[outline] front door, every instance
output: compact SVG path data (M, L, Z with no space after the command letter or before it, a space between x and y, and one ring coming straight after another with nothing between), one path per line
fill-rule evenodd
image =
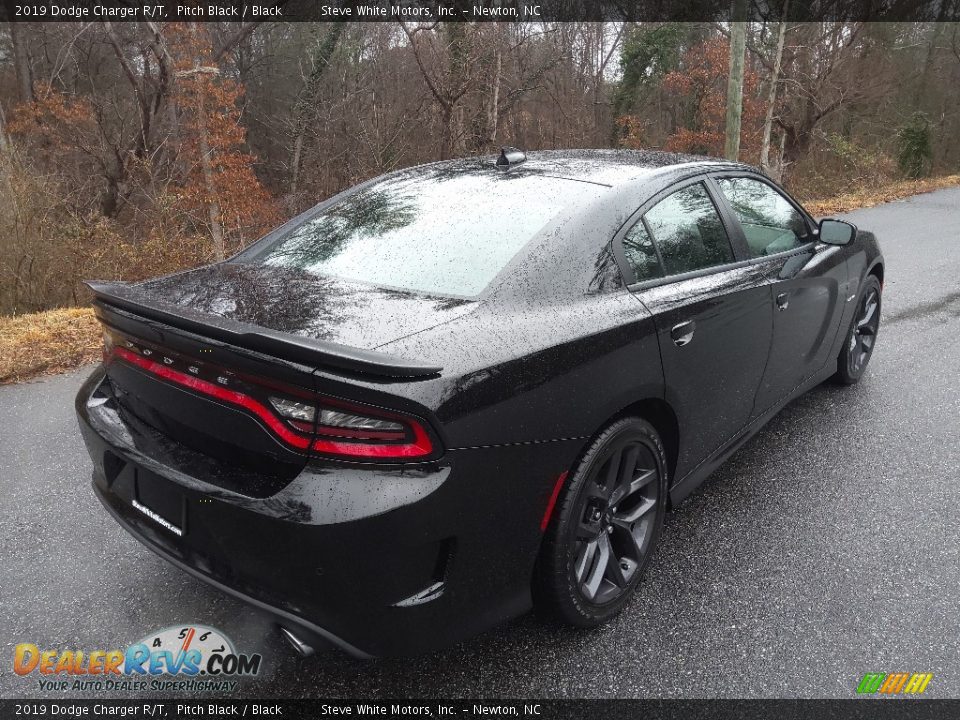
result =
M747 425L770 347L772 319L768 282L762 268L737 262L724 224L703 182L696 182L671 193L647 210L622 240L624 256L633 269L636 282L630 287L656 320L668 401L677 414L682 431L674 481L678 481Z
M770 301L773 308L773 337L770 355L756 399L755 414L759 415L788 397L805 381L823 368L832 358L828 357L833 346L843 310L848 279L846 265L840 248L815 243L810 223L788 199L770 184L754 177L722 177L715 181L741 225L749 250L770 281Z

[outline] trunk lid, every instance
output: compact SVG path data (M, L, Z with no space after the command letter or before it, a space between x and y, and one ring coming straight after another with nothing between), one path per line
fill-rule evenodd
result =
M425 410L387 392L391 383L436 377L441 368L371 350L391 338L405 336L470 311L470 305L458 302L445 307L428 300L423 308L407 294L347 284L292 270L218 265L136 285L89 283L96 296L94 305L105 332L106 371L116 405L144 452L167 465L181 465L186 450L217 462L190 462L207 482L251 496L270 496L297 475L314 454L360 461L414 461L433 458L440 449ZM354 378L383 382L385 392L352 392ZM331 382L318 377L320 369L343 378L331 396Z
M234 263L222 263L138 284L136 288L145 295L178 307L313 340L329 342L360 349L371 350L390 342L452 320L472 311L477 303L471 300L425 296L410 292L339 280L292 268Z

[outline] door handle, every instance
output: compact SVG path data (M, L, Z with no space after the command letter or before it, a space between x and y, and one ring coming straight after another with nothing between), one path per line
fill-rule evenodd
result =
M789 305L789 294L785 292L777 295L776 299L776 303L779 310L783 311L787 309Z
M670 333L673 341L678 347L682 347L688 344L692 341L695 329L695 321L686 321L673 326Z

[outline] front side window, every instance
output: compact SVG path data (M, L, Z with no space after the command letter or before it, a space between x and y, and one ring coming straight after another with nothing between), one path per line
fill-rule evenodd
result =
M742 177L718 179L717 183L730 204L741 225L752 256L758 257L791 250L806 243L807 229L803 216L791 203L771 186L756 179Z
M655 205L645 215L646 223L659 249L667 275L678 274L733 262L734 256L730 242L718 212L702 183L696 183L677 191Z

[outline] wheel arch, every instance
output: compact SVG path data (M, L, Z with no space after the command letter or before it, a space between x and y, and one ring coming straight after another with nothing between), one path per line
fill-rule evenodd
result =
M881 285L881 289L883 288L884 280L884 267L882 261L878 260L870 267L866 275L872 275L876 277Z
M663 443L667 458L668 470L668 485L672 485L675 480L675 473L679 450L680 431L678 418L670 404L661 398L645 398L627 406L608 419L603 425L601 430L622 417L631 416L637 416L649 422L657 432Z
M634 416L649 422L657 432L663 443L668 465L668 486L674 484L679 450L680 432L679 423L676 413L670 404L661 397L648 397L629 404L606 418L585 442L577 454L576 460L571 467L571 471L578 466L584 453L596 437L608 427L623 417Z
M669 489L674 482L679 450L680 431L677 416L671 405L662 398L656 397L648 397L629 404L606 418L582 444L569 468L571 474L579 466L586 451L597 437L608 427L623 417L635 416L649 422L657 432L663 444L667 459L667 470L668 492L667 496L668 510L671 505Z
M679 446L679 424L676 413L669 403L661 397L646 397L628 404L612 414L599 424L595 431L578 450L574 461L568 469L571 476L584 460L585 456L597 439L611 426L624 418L638 418L650 424L657 433L663 445L667 463L667 478L664 509L670 511L672 504L669 492L677 462ZM549 531L541 534L531 574L531 590L535 605L542 605L543 601L541 583L537 581L537 576L542 570L544 543L550 537ZM555 495L561 491L566 492L568 488L568 473L564 471L555 490ZM550 513L550 526L555 525L555 514Z

